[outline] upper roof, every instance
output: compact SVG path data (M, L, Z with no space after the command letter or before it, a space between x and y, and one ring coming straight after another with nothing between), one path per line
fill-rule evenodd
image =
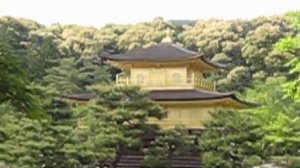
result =
M125 60L127 61L132 60L137 61L135 60L142 61L154 61L152 60L167 61L172 60L185 59L196 58L194 57L199 56L199 53L189 50L180 47L172 43L166 42L168 43L161 43L157 45L146 48L138 49L130 52L105 56L102 57L107 58L113 60Z
M147 62L168 61L176 61L192 59L200 59L204 62L216 68L226 68L226 66L224 65L213 63L205 59L204 56L194 51L189 50L181 47L170 42L164 42L157 45L146 48L138 49L130 52L119 54L117 54L102 56L102 58L114 61L138 61Z

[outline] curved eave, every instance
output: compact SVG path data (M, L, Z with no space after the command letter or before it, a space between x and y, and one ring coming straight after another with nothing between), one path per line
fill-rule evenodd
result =
M151 91L149 97L149 98L161 104L174 104L178 105L182 104L185 105L189 104L200 105L200 106L204 104L213 104L219 107L226 107L238 109L245 109L254 108L260 106L257 104L248 102L238 99L233 92L224 93L213 95L201 96L200 97L198 92L194 95L189 95L184 92L181 92L186 95L188 96L184 96L177 93L167 97L165 96L169 91L165 92L162 94L157 95L153 94L151 96ZM62 97L71 100L83 102L86 102L97 97L98 96L94 93L83 93L79 94L68 94L62 95ZM212 94L214 92L206 92Z
M104 57L105 60L103 61L110 65L121 69L129 69L131 68L126 66L126 65L135 64L170 64L188 62L194 62L199 69L203 68L207 70L208 71L217 71L222 70L227 68L227 66L225 65L214 63L206 59L205 59L203 55L197 55L195 56L183 58L171 59L157 59L153 60L149 59L117 59L106 57Z
M225 66L227 65L221 64L214 63L204 58L206 57L202 56L199 58L205 63L210 66L214 69L219 70L226 69L229 67Z
M235 100L235 103L239 105L241 109L242 108L244 109L251 108L255 108L260 106L260 105L255 103L249 102L244 101L239 99L234 95L231 95L230 97L234 102Z
M255 108L259 106L258 104L253 103L244 101L237 98L234 94L229 94L231 95L226 95L217 97L205 98L194 98L176 99L151 99L153 100L159 102L157 103L166 104L178 104L176 105L185 104L196 104L200 105L212 103L216 104L219 107L224 107L238 109L244 109Z

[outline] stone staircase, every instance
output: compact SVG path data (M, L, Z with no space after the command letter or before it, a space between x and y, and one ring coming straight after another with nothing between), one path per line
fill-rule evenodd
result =
M122 155L121 155L116 165L116 168L143 168L142 164L143 162L144 156L141 154L124 154ZM199 155L196 155L192 156L174 156L172 160L172 163L171 168L202 168L199 158Z

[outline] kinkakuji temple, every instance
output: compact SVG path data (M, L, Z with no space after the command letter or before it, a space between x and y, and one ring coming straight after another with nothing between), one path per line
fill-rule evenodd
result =
M183 126L188 129L195 130L203 130L203 122L210 118L209 112L218 109L244 109L256 107L256 105L238 99L233 92L226 92L221 93L216 90L216 84L206 79L204 74L221 71L227 67L223 65L214 63L208 60L201 54L181 47L173 43L170 38L164 38L160 44L146 48L138 49L127 53L101 56L105 63L122 70L116 77L116 85L121 87L124 86L136 86L149 91L149 97L160 105L168 109L168 114L164 119L160 120L149 119L149 124L157 124L164 129L173 128L178 125ZM143 158L141 155L124 155L119 162L117 167L142 167L140 163ZM198 162L199 155L193 156L185 156L178 160L180 163L172 165L172 167L185 168L197 168L202 166ZM75 94L65 95L66 98L82 101L86 101L98 96L90 92L89 94ZM177 163L175 159L174 163Z
M237 98L233 92L229 92L221 93L216 90L216 84L205 79L203 74L213 72L219 71L227 67L226 66L214 63L209 61L202 55L198 53L181 47L173 43L169 40L164 39L160 44L148 48L140 49L128 53L102 56L106 63L123 71L116 76L116 86L139 86L143 89L149 90L149 94L150 98L162 106L168 108L168 115L162 120L150 120L149 123L155 123L164 128L172 128L178 125L182 125L190 129L201 129L204 120L210 119L209 112L218 109L242 109L255 107L255 104L242 101ZM93 94L75 94L66 96L66 97L77 100L87 100L97 96Z

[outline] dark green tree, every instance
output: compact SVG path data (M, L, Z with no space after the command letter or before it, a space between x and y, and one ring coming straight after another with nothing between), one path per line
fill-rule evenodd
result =
M85 92L88 86L95 84L106 84L110 83L110 75L107 70L107 68L98 64L92 62L92 60L78 59L72 57L70 58L64 58L59 60L59 65L51 68L47 70L47 74L44 78L44 84L55 88L63 94L66 93L76 93Z
M163 130L159 131L156 136L154 141L152 142L151 143L149 147L144 150L145 153L144 166L148 168L165 168L163 167L171 168L173 164L172 161L175 158L181 155L189 156L189 155L193 154L197 154L197 146L195 143L196 136L191 136L186 128L173 128L175 129ZM200 156L199 158L199 163L200 161Z
M266 152L264 148L264 145L261 140L264 136L264 132L261 128L261 124L257 122L252 114L246 112L228 111L218 111L211 113L213 119L205 124L206 129L203 133L199 139L199 145L202 152L202 159L205 167L226 168L238 167L243 168L251 168L257 164L261 163L262 159L266 159Z
M39 113L39 107L34 96L33 92L31 88L31 84L26 73L22 70L20 61L16 56L11 47L4 43L0 41L0 83L1 83L0 87L1 91L0 96L0 103L7 102L11 102L19 111L24 112L28 112L32 116L37 116Z
M24 114L20 113L13 107L8 103L2 103L0 106L0 126L1 124L0 133L0 163L4 163L12 168L37 168L41 166L40 160L44 157L41 151L51 148L55 148L56 145L54 136L50 136L45 132L44 128L48 125L48 121L44 119L39 120L34 120L28 117Z

